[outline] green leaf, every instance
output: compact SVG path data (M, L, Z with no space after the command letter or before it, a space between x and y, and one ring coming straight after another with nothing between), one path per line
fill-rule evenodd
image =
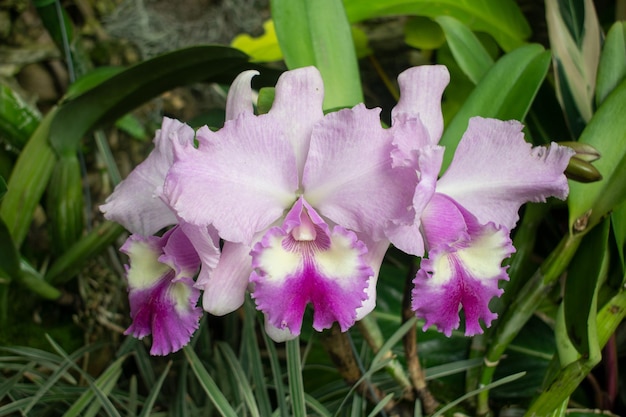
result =
M616 243L619 257L621 262L622 271L626 270L626 263L625 265L626 257L626 203L622 203L617 209L615 209L611 215L611 219Z
M1 201L7 191L7 185L5 180L1 175L0 178L0 199Z
M626 112L626 80L623 80L619 85L606 99L596 112L580 136L579 142L589 144L599 151L601 158L593 163L604 178L600 181L586 184L570 181L570 193L568 201L570 230L577 233L587 231L626 199L626 148L624 140L626 136L626 120L624 116Z
M475 116L490 117L505 120L513 119L523 120L536 94L546 75L550 61L550 54L537 44L531 44L519 48L501 57L484 76L457 113L444 132L440 144L447 147L444 157L443 168L447 167L451 161L456 147L467 127L470 118Z
M297 416L306 416L306 408L304 388L303 384L300 351L300 338L286 341L288 375L290 399L291 399L292 415Z
M93 129L103 124L112 122L146 101L174 87L200 81L211 81L230 82L241 70L248 57L236 49L218 46L196 46L175 51L144 61L108 78L82 94L63 102L51 124L50 131L50 141L54 149L62 156L75 153L82 137Z
M190 346L185 346L183 350L192 369L203 389L211 401L215 406L220 416L229 417L238 417L238 415L228 402L228 401L202 363L196 354Z
M105 66L101 67L95 68L79 78L69 86L62 100L65 101L71 100L90 90L105 81L125 70L124 67Z
M20 260L19 253L14 244L9 230L3 220L0 217L0 252L3 256L0 256L0 325L4 327L7 317L9 284L13 280L19 278L20 270Z
M567 337L580 356L590 356L599 355L596 326L596 304L598 283L602 275L606 273L606 257L608 253L608 242L610 221L607 219L601 224L588 234L584 238L569 266L563 299L564 311L563 317L566 333L560 337ZM560 352L561 364L565 365L574 360L568 361ZM563 345L557 342L557 346Z
M435 23L432 19L420 16L416 16L408 19L404 27L405 41L409 46L420 49L432 50L440 48L446 39L441 27Z
M484 75L493 65L494 61L478 39L468 27L455 18L447 16L441 16L434 19L442 28L449 46L455 59L463 71L474 84L477 84Z
M7 192L0 206L0 215L9 229L16 247L20 247L30 226L35 208L39 202L48 182L56 161L56 157L48 141L48 136L50 124L58 108L54 108L45 116L20 154L9 180Z
M138 417L148 417L151 415L152 409L158 397L161 392L161 388L168 374L173 362L169 361L166 366L158 380L157 380L155 385L150 388L150 393L146 399L145 403L143 404L143 408L141 413Z
M509 51L521 46L531 33L530 28L524 16L515 2L511 0L387 0L344 0L347 16L352 23L383 16L403 15L424 16L434 18L445 15L453 17L470 27L473 31L487 32L498 42L505 51Z
M39 124L42 116L36 108L28 104L15 92L7 86L0 84L0 136L17 149L22 149Z
M626 76L626 22L615 22L609 31L606 37L601 54L598 69L596 83L596 105L600 106L609 93L613 91Z
M275 0L270 3L278 40L288 68L293 69L313 65L319 69L324 82L324 109L351 107L363 101L357 58L349 24L341 0L317 0L313 2L306 0Z
M596 76L600 54L601 40L601 32L592 0L546 0L546 17L551 47L555 64L555 71L557 95L566 114L571 129L576 137L593 115L594 91Z

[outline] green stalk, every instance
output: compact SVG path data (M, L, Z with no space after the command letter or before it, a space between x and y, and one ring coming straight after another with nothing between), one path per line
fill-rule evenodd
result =
M306 408L301 365L299 338L297 338L286 342L289 389L291 399L292 415L297 416L306 416Z
M540 416L549 415L551 411L558 407L582 381L589 373L601 358L582 358L570 364L562 369L547 389L543 390L541 394L535 401L527 411L526 416ZM626 291L622 290L608 301L600 310L597 315L597 335L600 348L604 347L619 325L626 316Z
M550 255L523 288L499 321L498 325L494 332L491 343L488 348L479 382L483 386L491 383L497 365L505 350L533 314L544 298L552 289L569 264L581 242L583 234L565 236L554 251ZM481 416L491 414L488 403L489 395L489 390L479 393L477 400L477 415Z

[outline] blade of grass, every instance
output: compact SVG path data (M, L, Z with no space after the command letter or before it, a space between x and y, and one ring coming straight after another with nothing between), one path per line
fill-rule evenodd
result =
M112 364L94 381L93 377L78 366L73 362L71 362L73 368L78 371L81 375L88 383L91 389L85 392L64 415L64 417L76 417L92 399L94 395L96 396L105 410L110 416L121 417L109 399L108 394L110 391L104 393L103 388L108 387L112 378L115 382L121 375L121 366L127 357L121 357ZM62 347L55 342L50 336L46 335L46 338L53 348L62 358L68 361L69 357Z
M152 409L161 390L161 388L168 374L173 362L169 361L166 366L166 367L159 378L156 383L152 388L143 406L142 412L140 413L139 417L147 417L152 416Z
M255 400L255 395L241 366L241 364L232 350L229 345L224 342L218 342L217 345L227 362L231 370L234 374L234 377L241 394L250 412L253 417L261 417Z
M286 397L283 381L283 377L278 356L274 342L268 337L264 330L262 334L266 348L267 348L275 387L278 406L278 410L281 417L289 417L287 404L285 399Z
M205 392L222 417L238 417L238 415L231 406L226 398L201 362L196 354L190 346L184 346L183 351L193 371Z
M255 388L255 397L257 401L260 412L262 416L269 416L272 412L271 403L265 378L264 368L261 359L261 354L255 330L256 315L256 311L251 301L248 299L245 304L246 317L243 321L243 352L247 359Z
M474 396L483 391L490 390L499 386L516 380L524 376L527 372L520 372L515 374L502 378L498 380L480 388L467 393L453 401L447 404L436 412L430 417L438 417L444 415L444 413L451 409L463 401Z
M292 415L299 416L306 416L306 407L302 375L300 351L300 342L298 337L296 339L287 341L286 343L289 389L292 409Z

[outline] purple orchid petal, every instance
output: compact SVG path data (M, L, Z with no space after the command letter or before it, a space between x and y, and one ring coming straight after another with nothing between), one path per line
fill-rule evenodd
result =
M498 287L499 280L507 280L506 267L501 266L503 260L514 252L508 229L490 223L483 225L470 213L447 196L436 194L424 213L422 220L423 227L430 246L429 258L422 260L421 267L414 280L413 298L412 307L418 317L425 319L424 329L433 325L448 336L460 325L459 308L463 308L465 315L465 334L469 336L482 332L480 320L488 327L497 316L488 309L489 301L503 292Z
M324 88L321 76L316 67L305 67L283 73L276 84L274 101L270 110L266 117L271 121L267 122L278 125L284 134L283 138L290 142L295 152L299 178L301 178L310 143L313 126L324 117L322 109L324 94Z
M384 228L390 218L408 222L415 216L410 204L417 180L414 169L403 167L393 167L391 155L393 150L390 133L381 127L379 117L380 109L367 110L362 104L352 108L326 115L323 121L315 126L312 135L311 144L304 171L303 183L305 199L320 213L334 222L354 231L367 233L377 240L384 239Z
M130 260L130 267L127 267L127 276L132 323L125 333L140 339L151 334L153 339L150 354L155 355L165 355L178 350L188 343L193 333L197 328L202 311L197 305L199 291L194 286L193 276L198 268L200 261L192 246L180 228L176 227L169 231L162 237L146 237L131 235L120 250L128 255Z
M368 250L354 233L336 225L330 233L327 223L303 199L299 199L287 216L282 227L271 228L251 252L254 270L250 278L255 287L253 294L259 310L264 312L269 323L278 330L288 329L292 335L299 335L307 303L313 304L313 327L319 331L330 327L336 321L344 331L354 324L357 310L365 300L368 281L373 272L363 259Z
M429 203L436 190L437 179L442 163L444 148L439 146L432 146L428 145L420 149L416 149L410 152L410 156L404 159L405 163L413 166L417 175L418 181L414 191L412 205L415 215L412 222L407 223L395 222L389 223L386 233L390 241L398 248L404 252L418 256L424 256L424 242L421 231L421 215ZM413 162L408 162L410 158Z
M204 274L202 270L195 286L203 290L203 306L204 310L214 315L221 316L236 310L244 303L245 295L250 275L252 271L250 251L250 246L243 244L229 242L225 242L222 250L222 254L216 268L210 274Z
M414 118L418 117L428 133L428 144L433 145L438 143L443 130L443 118L441 110L441 100L443 92L450 80L449 72L444 65L435 65L429 66L425 65L407 69L397 77L401 93L399 101L392 111L392 126L398 124L400 120L409 117Z
M367 253L363 255L363 262L372 269L373 275L369 278L365 292L366 292L366 297L362 304L356 311L356 321L360 320L373 311L376 305L376 287L379 273L382 262L390 242L387 240L382 240L374 241L368 235L356 233L358 241L363 242L367 248Z
M289 143L285 140L279 126L266 122L266 118L243 113L235 120L227 122L219 132L212 132L207 128L202 128L198 131L199 149L190 146L176 148L176 160L166 178L164 192L173 208L181 218L190 223L200 225L213 225L223 239L233 242L250 243L255 233L265 229L282 216L284 210L292 205L298 185L295 156Z
M229 91L226 104L225 117L227 121L235 119L241 114L245 113L250 114L254 113L253 100L254 97L251 86L251 81L254 76L259 74L259 72L255 70L249 70L243 72L237 76L231 85Z
M562 199L566 198L568 193L568 182L563 172L574 152L569 148L551 144L549 148L535 147L524 141L521 123L514 121L503 122L499 120L476 117L470 120L468 128L458 146L452 163L437 184L437 192L448 195L473 214L482 223L492 222L510 229L514 227L518 219L518 209L524 203L530 201L545 201L547 197L552 196Z
M188 126L176 120L164 118L161 129L157 131L154 140L155 147L148 157L131 172L128 177L117 186L114 191L100 208L106 218L119 223L133 233L146 236L151 235L166 226L176 224L177 220L173 212L159 197L164 181L167 172L173 162L173 147L177 144L192 144L194 137L194 131Z

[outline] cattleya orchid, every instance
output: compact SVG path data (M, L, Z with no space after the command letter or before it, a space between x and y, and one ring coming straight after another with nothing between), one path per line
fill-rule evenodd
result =
M441 66L411 68L400 75L399 80L402 98L391 114L398 148L394 163L414 167L421 179L414 192L415 212L421 215L413 223L391 229L390 240L398 247L417 256L424 256L423 247L429 252L413 282L412 307L418 317L425 319L424 329L433 325L448 336L460 325L459 311L462 306L465 314L465 334L469 336L482 332L479 319L487 326L498 316L489 310L489 301L502 293L498 282L509 278L501 263L515 251L509 236L518 219L518 210L523 203L530 201L545 201L550 195L564 200L568 193L568 184L564 172L573 153L571 149L553 144L548 147L533 147L524 140L521 123L476 117L472 119L457 148L452 162L441 178L436 180L442 164L443 148L437 145L443 129L439 98L450 79L447 69Z
M320 332L337 322L343 332L375 308L377 274L389 243L417 257L428 254L414 280L413 308L418 316L448 335L460 325L459 308L465 309L467 335L481 332L480 319L488 326L495 316L487 307L491 298L499 295L498 281L508 278L500 263L514 251L508 234L516 223L519 206L527 201L540 201L549 196L566 197L568 187L563 173L572 152L553 144L550 148L533 148L523 140L520 123L477 118L472 119L447 172L439 179L444 148L437 145L443 129L440 102L450 76L444 66L426 66L409 69L399 76L401 99L392 112L392 128L382 128L378 109L366 109L362 104L325 115L322 111L323 85L319 72L312 67L285 72L277 82L273 106L267 115L254 115L251 84L255 71L246 71L235 79L228 95L225 127L214 132L203 126L195 133L182 123L166 119L155 140L155 151L119 185L102 209L107 218L118 221L134 233L121 249L131 257L128 277L133 323L127 332L137 337L154 334L153 353L164 354L186 345L198 321L198 290L203 290L202 307L211 314L224 315L242 306L247 289L266 318L266 331L279 342L299 336L306 305L313 304L313 327ZM168 225L175 226L160 237L148 236ZM174 319L181 323L182 331L168 328ZM201 268L195 284L190 278ZM219 251L218 238L224 242Z

